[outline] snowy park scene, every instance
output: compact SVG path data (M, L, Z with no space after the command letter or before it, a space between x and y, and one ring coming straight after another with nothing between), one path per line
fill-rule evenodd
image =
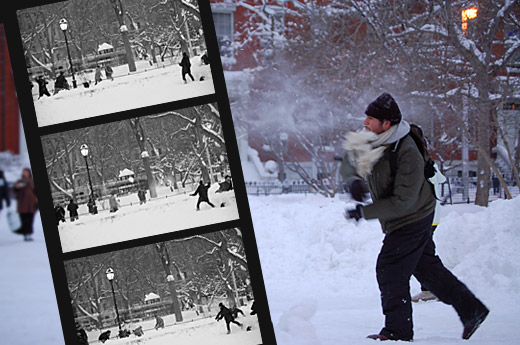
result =
M254 299L240 229L234 228L170 241L66 261L65 268L80 344L103 342L122 344L142 343L159 345L182 341L185 345L214 344L261 344L260 328L253 303Z
M181 230L238 219L238 212L218 110L214 104L199 106L43 136L42 140L62 248L66 252Z
M197 0L160 3L153 1L124 1L120 0L102 1L71 0L17 11L29 78L29 86L32 92L37 119L40 127L206 95L214 94L214 86L205 43Z

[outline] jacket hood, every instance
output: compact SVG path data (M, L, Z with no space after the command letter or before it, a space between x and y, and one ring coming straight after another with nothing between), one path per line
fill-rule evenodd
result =
M396 126L398 127L397 128L390 138L387 139L382 145L386 145L394 143L406 136L409 132L410 131L410 127L409 123L404 120L401 120Z

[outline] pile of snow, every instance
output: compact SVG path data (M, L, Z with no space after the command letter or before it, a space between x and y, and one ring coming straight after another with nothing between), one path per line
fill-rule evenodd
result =
M377 221L362 221L358 224L345 220L343 216L344 208L354 206L337 199L326 199L317 195L284 195L249 198L265 283L272 317L279 344L372 344L373 340L365 339L366 335L379 332L384 322L380 305L380 295L375 276L375 264L384 236ZM520 266L517 251L520 246L520 236L515 225L520 204L520 197L510 201L498 200L486 208L471 205L442 206L442 219L434 237L439 255L447 267L477 295L491 310L489 317L471 340L473 344L517 344L516 321L520 319L520 312L515 303L520 295ZM425 344L466 343L461 339L462 327L454 309L436 301L414 305L415 340ZM420 291L420 285L412 278L412 295Z

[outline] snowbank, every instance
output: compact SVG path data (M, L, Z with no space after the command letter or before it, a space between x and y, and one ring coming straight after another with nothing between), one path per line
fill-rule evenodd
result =
M384 322L379 302L379 292L375 276L375 264L383 236L378 221L361 221L358 225L343 219L343 210L351 205L336 199L332 200L317 196L284 195L267 197L249 197L265 282L277 338L280 344L341 344L370 344L374 341L365 339L366 335L379 332ZM490 316L471 340L473 344L518 344L515 330L516 320L520 319L520 313L514 303L519 297L520 270L517 249L520 245L520 236L515 225L520 204L520 197L510 201L499 200L492 203L488 209L470 205L443 206L440 226L434 236L440 256L444 262L491 310ZM454 309L441 303L431 302L414 305L415 340L425 344L465 343L461 338L462 328ZM413 279L412 294L419 291L419 284Z

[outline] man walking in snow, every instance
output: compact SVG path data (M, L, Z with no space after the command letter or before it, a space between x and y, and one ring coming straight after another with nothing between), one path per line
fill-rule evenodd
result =
M243 325L235 320L230 310L223 305L223 303L219 303L220 310L215 319L219 322L223 317L225 321L227 329L227 334L230 334L230 323L233 323L243 328Z
M78 212L79 205L75 204L73 199L70 199L70 201L68 205L67 206L67 210L69 211L70 217L71 222L72 222L79 219Z
M196 196L198 193L199 197L197 204L197 211L199 211L201 202L205 202L209 204L212 208L216 207L209 201L208 194L208 190L210 187L210 183L208 182L205 186L201 180L198 187L193 194L189 194L192 196Z
M181 61L179 64L182 68L182 76L184 83L187 83L186 78L186 73L193 81L195 80L191 73L191 64L188 56L186 52L183 52L183 56Z
M439 257L435 255L435 247L432 236L432 224L435 205L435 199L431 185L424 176L424 160L413 138L408 135L411 126L403 120L398 105L390 94L384 93L366 108L365 131L347 134L345 145L347 152L344 157L340 172L350 186L358 178L367 179L373 203L365 206L358 204L355 209L347 210L346 217L357 221L361 218L372 219L379 219L385 236L376 267L377 279L381 293L382 309L385 316L385 325L378 334L368 335L372 339L413 341L412 310L409 283L412 274L423 285L443 302L453 306L458 314L463 325L463 339L469 339L486 317L489 311L479 299L443 265ZM393 173L389 157L393 150L396 157L397 166Z
M36 80L37 83L39 88L39 95L38 99L45 95L49 97L51 97L46 85L48 84L43 75L40 75Z

